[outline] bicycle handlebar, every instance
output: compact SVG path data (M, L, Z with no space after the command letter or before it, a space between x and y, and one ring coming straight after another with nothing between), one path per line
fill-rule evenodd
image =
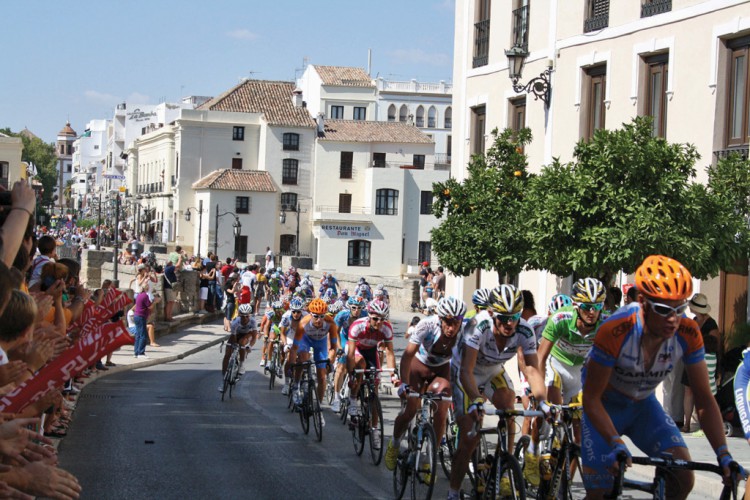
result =
M385 368L387 369L380 369L372 367L371 368L361 369L356 369L352 371L355 373L382 373L395 372L395 369Z
M430 401L437 401L452 400L451 396L441 393L437 394L429 391L424 393L409 390L407 397L414 398L421 398Z

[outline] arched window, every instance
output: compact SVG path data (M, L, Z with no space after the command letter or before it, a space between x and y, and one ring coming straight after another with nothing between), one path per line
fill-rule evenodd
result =
M364 240L350 240L348 243L348 257L347 262L348 266L370 266L370 258L371 242Z
M416 114L416 126L419 127L424 127L424 110L423 106L419 105L417 109Z
M435 128L436 124L437 112L435 107L431 106L428 111L428 128Z
M282 180L282 184L288 184L295 185L297 184L298 170L298 160L294 159L283 159Z
M408 108L405 104L400 107L399 116L399 122L406 122L408 117Z
M387 118L388 122L395 122L396 120L396 108L394 104L391 104L388 109L388 111Z
M376 215L398 215L398 198L399 194L398 190L390 189L378 189L376 192Z
M444 128L447 129L451 129L452 127L452 109L450 106L446 108L444 118Z

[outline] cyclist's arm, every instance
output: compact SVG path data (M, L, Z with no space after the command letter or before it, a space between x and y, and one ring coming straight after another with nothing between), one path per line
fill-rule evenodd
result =
M472 401L481 396L473 373L478 355L478 351L471 346L465 345L462 355L460 372L459 377L462 386L470 401Z
M541 373L544 374L546 370L546 365L553 346L554 346L554 342L549 340L546 338L542 338L538 348L537 355L539 361L538 368Z
M601 399L603 394L609 383L613 368L605 366L593 359L589 359L586 365L586 374L583 387L583 399L586 405L586 415L596 430L604 439L608 444L612 444L612 438L619 435L609 415L604 407Z
M408 384L410 379L410 369L412 361L419 349L420 345L409 342L406 347L402 355L400 365L400 373L401 379L404 383Z
M349 338L347 345L347 359L346 363L347 371L350 372L354 369L356 365L355 361L356 341L355 339Z
M330 349L336 349L338 344L339 336L339 326L335 323L334 319L327 315L325 321L329 323L329 331Z
M524 374L528 380L531 390L537 401L542 401L546 399L546 388L544 382L544 378L541 371L540 372L538 357L536 353L523 355L526 366ZM521 347L519 347L519 352L521 352Z
M386 352L386 360L388 368L395 370L396 369L396 361L393 346L393 342L390 340L385 340L384 344ZM395 375L395 371L392 374Z
M721 445L726 445L726 439L724 434L721 414L715 399L711 392L709 384L708 371L704 360L690 364L685 364L685 369L687 372L701 428L705 433L706 437L714 450L718 449Z

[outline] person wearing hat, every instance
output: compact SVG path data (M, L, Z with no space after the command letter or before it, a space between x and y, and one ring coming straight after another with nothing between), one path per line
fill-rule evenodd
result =
M694 319L698 325L705 345L705 339L710 336L715 338L717 343L721 345L719 328L716 322L710 315L711 308L705 295L701 293L696 293L689 301L689 309L694 315ZM694 406L694 400L687 373L683 372L681 382L685 389L683 402L684 416L684 424L681 430L684 432L690 432L691 422Z

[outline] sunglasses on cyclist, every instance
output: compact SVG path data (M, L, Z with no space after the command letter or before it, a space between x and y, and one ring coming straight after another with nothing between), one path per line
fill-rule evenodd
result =
M311 313L311 316L315 319L320 319L325 317L325 315L323 314L317 314Z
M377 316L369 316L369 319L373 322L380 322L384 321L384 318Z
M519 321L521 317L521 312L511 315L493 314L493 318L500 322L500 323L507 324L514 322Z
M350 306L350 310L351 309L361 310L362 308L362 306Z
M588 312L589 311L601 311L603 308L604 304L603 302L601 303L577 303L577 307L578 306L580 310Z
M689 305L687 302L675 308L669 306L661 303L656 302L646 299L646 302L650 305L652 310L659 315L663 317L668 317L674 313L677 317L681 317L684 313Z
M292 314L300 314L303 312L300 310L294 310L293 309Z

